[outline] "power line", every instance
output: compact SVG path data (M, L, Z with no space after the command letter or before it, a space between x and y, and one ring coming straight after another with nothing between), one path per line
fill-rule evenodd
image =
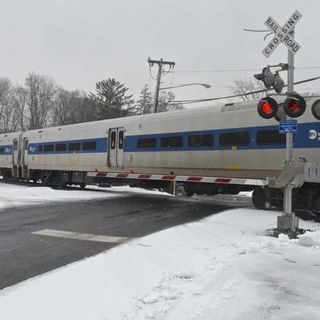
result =
M254 72L259 70L261 69L217 69L215 70L189 70L173 71L176 73L215 73L232 72Z
M189 104L203 102L214 101L218 100L234 98L244 96L265 92L266 92L270 89L260 89L262 90L257 90L241 94L232 95L220 97L210 98L204 99L182 100L178 100L174 101L174 103L185 104ZM293 83L296 85L298 85L304 83L313 81L318 80L320 79L320 76L316 76L318 77L315 77L299 81ZM287 87L287 85L283 86L286 87Z
M211 70L180 70L170 71L168 72L183 73L217 73L236 72L255 72L261 70L259 69L215 69ZM301 67L295 67L295 69L299 70L303 70L320 69L320 66L303 66Z

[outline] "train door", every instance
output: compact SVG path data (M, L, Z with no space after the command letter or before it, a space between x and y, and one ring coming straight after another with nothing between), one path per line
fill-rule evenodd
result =
M124 128L113 128L109 130L108 141L108 163L110 167L114 167L121 168L123 164L123 157L124 135Z
M18 138L16 138L13 140L12 151L12 177L14 178L18 178L18 174L19 160L19 155L18 142Z
M22 147L21 151L22 151L21 157L22 173L22 178L28 178L28 139L24 137Z

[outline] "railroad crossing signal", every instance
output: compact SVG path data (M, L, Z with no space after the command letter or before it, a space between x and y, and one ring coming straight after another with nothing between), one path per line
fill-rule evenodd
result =
M301 19L302 15L297 9L282 27L270 16L267 19L264 24L274 33L274 37L264 49L262 52L265 57L268 58L278 46L281 41L288 49L288 62L287 66L288 74L288 85L287 98L284 103L283 109L288 116L293 118L301 116L305 112L306 104L304 98L294 93L294 55L301 47L299 43L294 40L294 28L298 21ZM289 230L294 231L298 226L298 220L292 212L292 192L293 186L289 184L284 187L284 208L283 215L278 218L278 228L281 230ZM296 128L296 121L291 119L286 119L286 121L281 123L279 129L286 133L286 156L285 160L290 163L293 159L293 133ZM269 119L273 117L277 118L277 114L279 107L276 101L268 97L263 99L257 104L258 114L264 118ZM320 107L318 104L314 104L313 113L320 116ZM263 80L263 74L260 80Z
M306 107L306 103L305 99L301 96L297 94L292 94L286 98L283 105L283 109L286 115L291 118L295 118L299 117L305 113ZM280 109L277 101L270 97L265 97L260 100L257 105L257 111L260 116L265 119L270 119L274 117L279 121L281 117L278 117L278 110ZM317 114L320 120L320 100L318 100L314 103L314 107L312 108L314 115L318 120Z
M302 47L289 33L293 31L294 27L301 18L302 15L297 9L282 27L270 16L267 19L264 24L273 32L275 36L263 50L262 52L265 57L268 58L278 46L281 42L282 43L287 46L288 50L294 54Z
M255 74L254 77L258 80L264 81L263 82L264 84L267 89L270 89L272 86L277 93L281 93L282 90L284 86L284 82L282 78L280 76L278 72L277 72L274 74L271 72L269 67L264 67L261 74Z

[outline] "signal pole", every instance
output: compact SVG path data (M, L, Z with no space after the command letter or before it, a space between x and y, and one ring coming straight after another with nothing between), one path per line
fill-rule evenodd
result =
M288 87L287 96L289 96L294 93L294 55L289 49L288 52L288 64L287 79ZM291 161L293 157L293 133L287 133L286 136L286 161ZM294 28L289 34L291 35L294 40Z
M297 120L290 118L296 118L300 116L304 113L306 107L306 103L304 98L294 92L294 55L301 47L299 43L295 41L294 34L295 26L303 15L296 9L283 26L279 25L270 15L264 24L274 35L272 39L262 51L263 55L267 58L273 53L280 43L284 44L288 50L287 78L288 82L287 98L284 102L283 108L286 114L286 120L279 120L279 134L286 134L286 148L285 157L286 167L289 168L294 165L293 156L293 135L297 130ZM295 232L298 227L299 221L292 211L292 191L295 186L291 179L284 188L283 195L283 212L281 216L278 216L277 223L277 228L282 232ZM257 107L259 115L266 119L270 119L276 115L278 111L278 103L273 99L269 97L263 99L259 102ZM281 93L283 87L283 83L277 81L276 76L271 73L269 67L264 68L261 74L254 75L256 79L263 81L268 90L272 85L277 93ZM281 84L279 88L277 84ZM283 65L281 70L284 70Z
M284 190L284 198L283 207L284 205L283 215L280 217L278 217L278 229L282 229L285 228L294 231L298 228L299 223L298 219L292 211L292 192L293 186L289 183ZM294 94L294 54L288 49L288 64L287 79L288 87L287 96ZM293 133L286 133L286 162L290 164L293 159ZM294 27L289 33L294 40Z
M158 111L159 95L161 79L163 69L163 65L169 65L171 70L171 68L174 68L175 64L175 62L168 61L164 61L162 58L159 60L153 60L149 58L148 57L148 62L151 67L154 65L152 64L157 64L158 66L158 71L156 87L155 91L154 108L154 113L157 113Z

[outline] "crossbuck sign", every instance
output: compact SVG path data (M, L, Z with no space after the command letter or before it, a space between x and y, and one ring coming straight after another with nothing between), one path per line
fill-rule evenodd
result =
M287 46L288 49L294 54L301 48L300 44L294 40L294 38L289 34L294 28L297 22L301 19L302 15L297 9L282 27L270 16L267 19L264 24L273 32L275 36L264 49L262 52L265 57L267 58L270 56L280 43L280 42Z

